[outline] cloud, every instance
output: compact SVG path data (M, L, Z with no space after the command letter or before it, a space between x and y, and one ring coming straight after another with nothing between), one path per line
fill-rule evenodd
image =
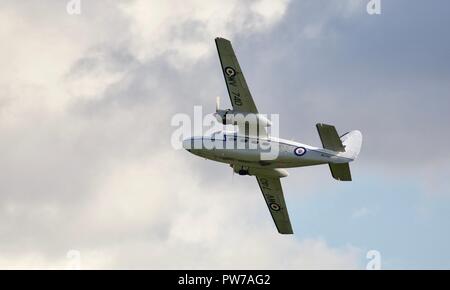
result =
M361 207L363 208L356 209L352 214L352 218L356 219L360 218L365 217L372 214L373 212L367 208L365 207Z
M130 19L131 45L131 51L141 62L164 54L173 65L180 69L187 65L191 65L213 51L209 43L216 36L233 37L237 32L254 33L270 27L282 18L285 12L289 1L285 0L271 1L264 0L252 1L248 5L244 5L239 1L235 0L224 3L217 1L210 1L206 2L197 0L189 1L173 1L169 2L157 1L150 2L142 0L137 0L128 5L123 5L122 9Z

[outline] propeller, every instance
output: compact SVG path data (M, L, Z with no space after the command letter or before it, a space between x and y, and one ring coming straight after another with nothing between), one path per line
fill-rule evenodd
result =
M220 109L220 98L218 95L216 98L216 111L217 113Z

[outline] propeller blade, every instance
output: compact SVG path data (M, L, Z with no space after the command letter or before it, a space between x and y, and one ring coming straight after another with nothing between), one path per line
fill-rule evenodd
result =
M218 95L216 98L216 112L219 111L220 107L220 98Z

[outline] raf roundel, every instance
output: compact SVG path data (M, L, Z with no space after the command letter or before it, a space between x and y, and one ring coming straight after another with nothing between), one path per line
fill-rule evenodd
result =
M234 68L230 67L226 67L224 70L226 75L230 77L234 77L236 74L236 70L235 72Z
M297 147L294 151L295 155L299 156L303 156L306 152L307 151L306 148L302 147Z
M278 211L282 208L279 207L281 206L276 203L272 203L271 202L270 207L273 211Z

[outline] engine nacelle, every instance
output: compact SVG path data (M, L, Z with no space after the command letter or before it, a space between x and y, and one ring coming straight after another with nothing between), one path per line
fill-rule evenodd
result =
M227 114L232 111L230 110L217 110L214 114L214 116L217 120L220 123L224 125L234 125L235 124L227 123ZM232 121L230 120L228 120L228 121ZM228 119L230 119L229 117Z
M239 166L235 165L234 167L233 165L233 171L238 174L240 175L259 176L264 176L280 178L287 177L289 174L286 170L282 169L262 168L255 168Z
M264 127L270 127L272 125L271 121L264 116L265 115L257 114L257 118L260 125Z
M247 114L240 113L236 113L231 110L217 110L214 115L218 122L224 125L238 125L247 123L255 126L259 125L262 127L269 127L272 125L270 121L265 116L260 114L246 113Z

